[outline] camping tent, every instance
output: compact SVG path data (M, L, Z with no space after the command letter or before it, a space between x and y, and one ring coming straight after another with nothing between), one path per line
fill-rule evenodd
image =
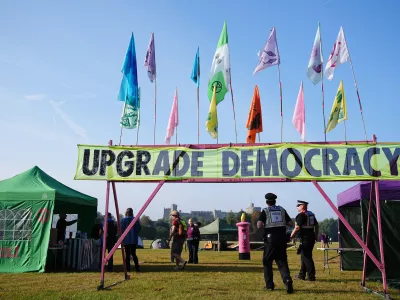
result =
M151 243L150 248L151 249L165 249L169 248L167 241L164 239L156 239Z
M200 230L200 234L203 235L217 235L218 237L218 245L220 241L220 234L229 235L227 234L236 235L237 237L238 229L236 226L226 224L225 222L218 218L216 220L211 223L203 227L199 228Z
M384 253L386 264L386 274L388 279L400 279L400 250L398 246L400 243L400 181L379 181L379 185L382 227L384 245ZM368 209L371 187L371 183L365 182L356 185L338 195L338 204L339 210L361 238L365 241L368 215ZM363 252L343 252L341 256L341 262L342 270L363 270ZM370 235L368 245L372 252L378 259L380 258L375 201L373 196ZM339 244L341 248L360 248L360 246L341 222L339 222ZM366 276L371 279L381 279L381 273L372 262L368 259L366 269Z
M53 214L63 213L70 214L78 214L79 218L77 226L79 231L90 233L91 228L95 221L97 209L97 199L74 190L62 184L36 166L11 178L0 181L0 272L23 272L36 271L43 272L45 267Z

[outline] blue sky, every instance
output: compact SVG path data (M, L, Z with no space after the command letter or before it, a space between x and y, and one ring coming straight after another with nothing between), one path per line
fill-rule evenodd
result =
M200 91L201 143L215 143L204 129L208 110L207 87L208 74L224 20L227 22L239 141L244 143L246 136L245 124L255 84L259 86L263 112L264 131L261 135L262 142L278 142L280 137L279 94L277 68L273 67L252 76L258 60L257 53L264 45L272 26L276 26L281 62L281 79L283 87L284 141L301 141L293 126L291 120L301 79L304 83L307 141L323 141L320 85L315 86L306 78L306 70L318 23L320 20L324 58L326 63L340 27L344 28L349 49L354 66L363 105L368 137L375 133L380 141L399 141L400 133L393 126L398 115L397 82L398 78L400 45L397 38L400 21L398 14L400 6L397 1L384 1L378 5L369 4L365 1L326 0L282 1L197 1L153 1L150 6L147 1L37 1L32 2L2 1L0 5L0 128L2 143L0 154L0 179L8 178L36 165L63 183L99 198L99 210L104 211L105 182L74 181L78 144L107 144L110 139L118 143L120 133L119 120L123 104L116 100L121 80L120 71L132 31L135 36L139 83L142 95L140 144L153 144L153 85L149 82L143 63L151 32L155 32L158 104L157 131L157 143L163 143L175 87L179 90L180 125L179 129L179 143L193 143L197 142L196 99L196 85L189 79L196 49L200 47L202 77ZM257 206L263 206L265 192L276 192L280 204L294 217L296 199L308 200L317 218L332 217L333 213L311 183L269 184L171 184L163 187L146 212L153 218L161 217L163 208L175 202L182 211L219 209L225 211L245 209L252 200ZM349 63L337 67L333 81L325 83L326 116L328 116L339 82L343 79L348 108L347 136L349 140L362 140L364 134ZM121 211L130 205L136 212L150 194L155 184L132 184L117 185ZM235 139L230 96L218 106L220 142L231 142ZM336 195L353 183L324 183L327 192L336 202ZM342 124L328 134L328 140L344 140L344 132ZM134 144L136 140L136 130L124 130L123 143Z

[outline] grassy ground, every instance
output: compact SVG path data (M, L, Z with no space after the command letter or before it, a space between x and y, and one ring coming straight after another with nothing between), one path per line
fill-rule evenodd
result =
M100 277L99 272L61 273L52 273L0 274L0 299L139 299L177 299L181 300L189 297L193 299L259 299L263 298L276 299L378 299L378 297L364 292L360 287L361 272L340 272L338 258L331 262L331 275L323 271L323 252L315 249L314 253L317 272L317 282L294 281L295 294L287 296L278 271L274 268L276 290L272 292L263 291L264 286L261 259L262 251L252 251L250 261L238 261L238 252L232 251L227 252L203 251L199 253L200 265L188 265L184 271L178 272L173 272L168 250L148 250L149 243L145 243L146 249L138 250L139 261L141 262L142 273L131 273L131 279L102 291L96 291ZM123 278L122 258L118 251L115 258L115 272L105 274L106 286L119 281ZM299 258L293 248L288 251L290 269L293 277L299 270ZM391 296L395 299L400 299L400 291L390 290ZM368 287L380 290L382 284L369 282ZM182 255L187 258L187 252Z

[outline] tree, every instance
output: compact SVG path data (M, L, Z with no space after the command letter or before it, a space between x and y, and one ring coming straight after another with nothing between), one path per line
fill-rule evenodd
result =
M201 215L198 219L198 222L202 223L201 224L201 226L205 226L206 224L205 218L202 216Z
M338 241L338 220L336 219L331 218L329 219L324 219L323 221L319 222L319 234L325 233L326 234L333 239L331 240L334 241Z
M156 238L158 238L167 239L169 236L169 231L168 229L164 227L159 226L157 227L156 228Z
M142 215L141 220L140 218L141 225L146 226L151 226L149 227L153 226L153 221L150 219L151 218L145 215Z
M96 218L96 224L101 224L104 220L104 216L101 212L97 211Z
M228 213L225 219L228 225L233 225L237 223L236 221L236 217L234 213L232 211Z
M251 214L250 219L251 217L251 225L253 229L252 231L254 232L257 231L257 223L259 219L261 212L257 211L255 211Z
M164 219L160 219L156 221L154 225L155 225L156 229L158 227L162 227L167 229L168 231L170 227L170 226L168 222L167 223Z
M149 226L145 225L147 226L142 226L141 233L140 231L140 236L144 239L154 240L156 238L157 234L156 228Z

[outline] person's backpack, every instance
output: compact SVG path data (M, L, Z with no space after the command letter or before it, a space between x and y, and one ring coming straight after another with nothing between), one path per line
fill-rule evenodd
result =
M187 225L185 221L183 220L179 220L178 233L178 235L181 237L185 237L186 239L187 235Z

